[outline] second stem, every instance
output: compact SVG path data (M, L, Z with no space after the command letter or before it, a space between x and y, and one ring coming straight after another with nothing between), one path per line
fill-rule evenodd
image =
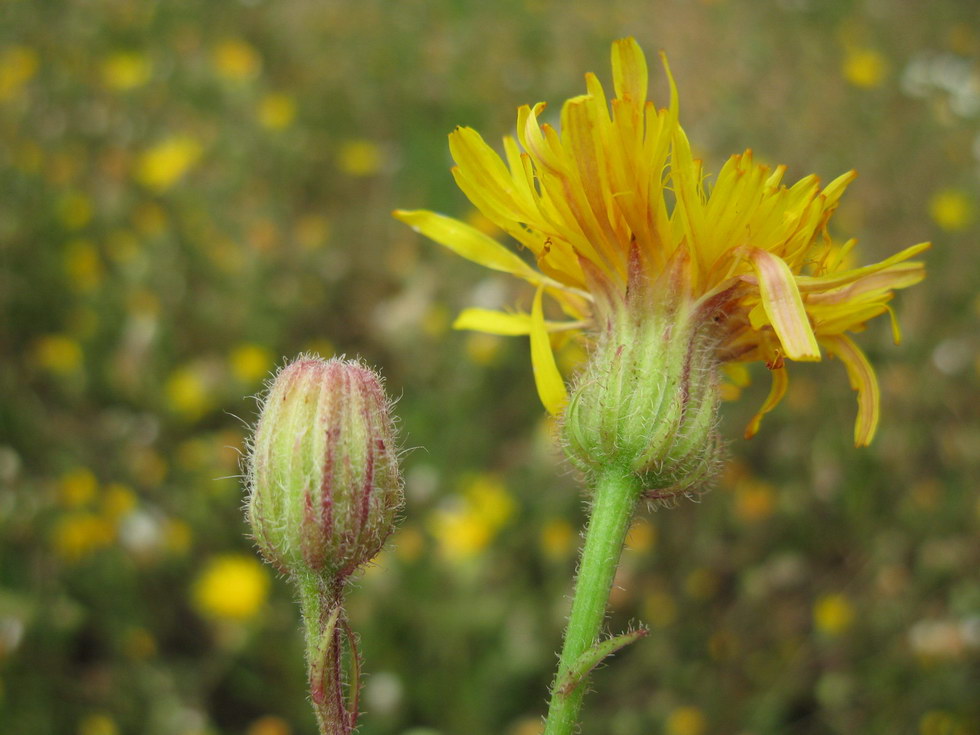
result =
M560 685L580 657L598 641L605 615L605 611L626 536L641 489L638 478L617 467L607 469L596 478L591 512L579 566L574 597L549 708L544 735L571 735L575 728L586 688L586 676L570 691L562 691Z

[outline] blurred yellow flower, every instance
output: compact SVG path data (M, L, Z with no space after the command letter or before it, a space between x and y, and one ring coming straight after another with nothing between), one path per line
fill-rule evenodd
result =
M83 718L79 723L77 735L118 735L119 729L114 720L108 714L90 714Z
M506 735L541 735L544 731L544 724L539 716L527 716L519 719L508 728Z
M149 80L152 72L152 63L144 54L133 51L118 51L108 55L102 62L102 78L105 85L112 89L120 91L127 91L143 85Z
M134 209L133 216L133 225L141 235L149 237L158 235L165 231L167 224L167 216L165 210L158 204L154 202L143 202Z
M244 621L251 619L262 609L268 596L270 581L268 573L263 565L253 557L239 554L225 554L211 558L192 586L192 600L197 610L206 617L219 620Z
M472 362L478 365L485 366L493 364L499 357L502 347L502 341L498 336L481 333L473 333L467 337L465 346L467 355Z
M330 224L327 218L318 214L306 214L297 220L294 231L295 240L306 250L312 250L320 247L327 242L330 232Z
M273 354L267 349L261 345L249 343L242 343L231 352L229 359L232 373L237 380L243 383L252 384L258 382L269 374L274 362Z
M673 597L667 592L660 590L655 590L646 595L643 602L643 619L656 628L664 628L670 626L676 621L678 613L677 605Z
M492 529L497 530L508 522L516 509L516 503L499 476L488 473L484 473L475 476L466 483L463 493L470 509L486 521Z
M650 551L656 545L657 535L657 529L648 518L638 518L633 523L628 531L625 543L626 548L633 552L642 553Z
M465 560L474 556L484 549L512 516L516 509L516 504L499 477L492 474L478 474L465 481L458 503L452 507L435 510L428 526L438 544L440 553L446 558L454 560Z
M852 626L855 616L854 608L846 596L839 594L829 594L821 597L814 604L813 613L814 625L819 632L828 636L836 636L846 631Z
M717 590L719 585L719 579L717 574L708 568L700 567L689 573L684 582L684 588L687 595L692 598L698 600L705 600L711 598Z
M256 76L260 69L262 61L257 51L251 45L240 39L227 39L217 44L213 49L212 58L215 68L221 76L234 81L242 81Z
M347 140L341 145L338 157L338 161L341 171L353 176L369 176L377 173L381 168L383 161L382 151L378 144L372 141L364 139Z
M584 363L588 356L588 352L582 340L573 338L567 340L560 350L557 351L556 360L559 369L565 372L565 374L572 374L578 367Z
M40 337L34 342L33 353L35 361L40 367L52 373L63 375L67 375L75 372L81 367L83 355L81 347L77 341L65 335L55 334Z
M269 715L260 718L252 722L248 727L246 731L246 735L291 735L292 730L287 722L283 719L276 716Z
M951 232L962 231L972 224L975 214L975 204L967 194L957 189L946 189L934 195L930 201L929 212L934 222L942 229Z
M258 106L258 118L261 125L269 130L280 130L289 126L295 118L296 106L294 99L290 96L282 93L270 93L263 97Z
M169 470L167 460L158 452L148 445L129 450L126 460L130 473L142 486L155 487L160 485L166 477Z
M58 486L59 492L59 500L62 505L69 508L77 508L91 502L95 497L98 487L98 482L92 471L85 467L75 467L61 475Z
M484 518L479 517L466 508L437 509L430 518L429 528L437 543L441 554L447 559L462 561L475 556L487 546L492 538L493 530Z
M972 735L973 731L968 729L952 714L943 710L929 710L920 717L918 731L920 735Z
M64 266L66 275L72 288L79 292L90 292L96 289L102 282L104 275L103 263L96 247L90 240L76 239L66 245L64 256Z
M112 544L115 534L112 523L103 517L87 512L78 512L64 516L58 520L54 527L52 540L55 553L67 562L78 561Z
M165 387L165 393L168 404L171 410L189 420L196 420L209 411L213 405L212 388L202 371L197 365L184 365L173 371L167 381Z
M735 513L737 517L746 522L755 522L763 520L771 516L775 509L776 501L776 490L771 484L747 478L737 483L735 491Z
M703 735L708 727L705 717L701 711L695 707L685 706L674 709L668 717L665 726L666 735Z
M575 550L576 533L573 527L567 520L560 518L554 518L546 521L540 532L540 545L543 552L546 556L555 559L565 558Z
M39 64L37 52L32 48L25 46L12 46L0 52L0 102L15 96L24 84L35 76Z
M881 53L873 49L867 48L850 48L845 52L845 56L841 66L844 78L853 85L862 88L871 88L880 85L887 71L887 61Z
M722 367L722 379L720 385L720 391L722 400L727 401L732 401L736 400L740 397L742 392L750 383L750 377L747 367L742 363L728 363Z
M168 138L143 152L138 159L136 167L136 178L142 185L155 192L160 193L172 187L198 160L202 151L201 143L188 136L181 135Z
M93 208L90 198L84 194L76 191L68 193L61 197L57 204L57 215L59 220L67 229L72 230L80 229L92 220Z
M406 525L396 531L391 540L390 545L401 560L407 562L412 562L418 559L425 550L425 540L423 536L415 526Z
M137 504L137 498L132 489L122 483L110 483L105 489L101 501L103 515L112 521L117 522L134 510Z
M165 547L172 553L176 555L181 555L185 553L190 549L192 538L192 533L189 524L179 519L169 519L164 526L164 537Z
M437 338L446 333L450 325L450 314L447 308L441 303L433 303L425 310L421 320L421 327L423 332L430 337Z

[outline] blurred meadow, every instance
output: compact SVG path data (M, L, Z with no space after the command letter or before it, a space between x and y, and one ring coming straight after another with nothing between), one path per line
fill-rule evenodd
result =
M394 207L437 209L493 231L453 185L446 136L458 123L477 127L492 144L513 130L517 105L547 99L554 115L591 69L608 83L610 41L634 34L652 59L665 48L681 90L681 121L710 170L748 146L765 162L789 164L787 179L860 171L832 224L835 234L860 238L860 261L870 263L921 240L933 240L927 281L895 299L905 341L895 348L886 318L858 338L880 371L883 423L869 450L851 446L855 401L841 364L794 366L789 396L750 442L741 430L769 390L764 367L722 413L732 461L713 493L641 515L629 537L608 627L615 631L642 620L652 633L596 674L582 731L591 735L828 733L970 735L980 732L980 331L980 6L972 0L589 1L255 0L222 3L187 0L0 0L0 732L4 735L312 735L316 728L307 700L297 606L289 586L258 561L243 524L239 456L263 381L286 355L358 353L385 373L404 432L407 505L399 530L350 595L349 612L365 657L362 735L536 735L567 609L584 502L575 477L559 455L533 388L526 341L451 330L454 314L465 305L504 306L531 294L424 240L389 216ZM666 104L664 75L651 68L655 100ZM581 359L574 344L559 359Z

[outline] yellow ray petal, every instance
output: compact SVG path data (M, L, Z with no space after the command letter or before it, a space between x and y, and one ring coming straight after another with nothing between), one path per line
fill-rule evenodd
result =
M543 288L539 287L534 297L531 318L530 345L534 378L540 399L550 414L559 415L567 400L567 392L561 375L558 370L543 316L542 299Z
M478 331L503 336L512 336L529 335L532 330L532 318L530 314L522 313L511 313L472 307L462 311L452 325L454 329ZM584 328L588 323L584 321L571 321L567 322L545 321L544 325L548 332L556 332Z
M807 304L836 304L863 299L884 297L893 289L907 288L920 282L925 278L925 268L922 262L907 262L895 265L883 270L863 276L844 287L824 292L816 292L809 295Z
M931 242L924 242L909 247L878 263L851 270L835 273L823 276L799 276L796 281L801 292L825 291L846 285L870 274L887 269L918 254L931 247Z
M858 392L858 414L855 425L855 447L868 446L873 438L878 424L880 412L880 390L874 370L861 349L848 337L842 334L821 339L828 351L840 358L847 371L851 387Z
M820 351L792 273L787 264L781 258L756 248L749 251L749 256L758 277L762 306L788 357L798 361L815 361L820 359Z
M449 217L425 210L408 211L404 210L397 210L392 214L418 232L447 247L463 257L491 269L512 274L536 284L541 282L542 276L518 256L495 240L471 226Z
M635 103L641 110L645 102L648 86L648 70L643 52L639 45L634 38L628 37L614 42L612 52L612 62L614 85L615 92L620 99L629 100Z
M773 410L781 401L786 392L788 385L788 371L784 366L770 371L772 382L770 391L765 402L746 427L744 435L746 439L752 438L758 432L763 416Z

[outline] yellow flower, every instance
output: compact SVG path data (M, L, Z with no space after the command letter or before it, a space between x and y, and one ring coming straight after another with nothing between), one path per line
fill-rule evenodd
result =
M829 594L818 599L814 605L813 612L814 624L818 631L829 636L837 636L849 629L854 622L855 612L853 607L848 598L840 594Z
M703 735L706 731L707 724L703 713L695 707L685 706L673 710L667 718L665 729L667 735Z
M482 518L492 529L497 530L503 526L509 521L516 509L516 503L499 477L491 474L479 474L469 480L464 489L464 496L471 511Z
M493 538L493 530L487 520L478 516L465 507L437 509L430 520L429 527L439 546L439 551L446 559L463 560L473 557L483 550Z
M0 101L6 100L15 96L24 84L35 76L39 64L37 52L32 48L24 46L13 46L0 52Z
M62 197L58 203L57 212L59 220L70 230L78 230L90 222L93 212L91 200L85 195L79 192L71 192Z
M79 292L91 292L101 284L104 273L103 265L95 244L88 240L78 239L67 243L64 259L64 267L71 286Z
M776 501L775 487L767 483L751 479L745 479L736 485L735 500L735 513L741 519L747 522L755 522L763 520L771 516L775 509Z
M644 553L649 551L655 546L657 538L657 529L649 519L643 518L638 518L631 526L626 538L625 545L628 550L639 553Z
M379 171L383 161L380 147L372 141L364 139L348 140L341 146L339 154L339 163L341 170L348 174L359 177L373 175Z
M245 343L240 345L233 350L229 358L232 372L236 379L244 383L254 383L260 380L268 374L273 364L274 359L272 353L266 348L256 344Z
M966 229L972 223L974 216L974 209L973 202L964 192L954 189L947 189L937 193L930 201L929 209L931 217L938 226L944 230L951 232L956 232Z
M166 139L142 153L137 162L136 177L141 184L154 192L163 192L171 187L196 163L201 153L201 145L195 140L187 136L175 136Z
M258 118L262 126L272 130L280 130L289 126L294 121L296 109L295 102L292 97L279 93L273 93L265 96L261 101L258 108Z
M106 487L102 500L102 509L105 516L113 522L120 520L131 512L137 506L137 498L132 489L120 483L111 483Z
M481 474L470 478L463 487L461 501L452 506L435 510L428 527L439 544L440 551L446 558L464 560L476 555L485 548L516 511L516 503L498 476L487 474Z
M62 505L71 508L77 508L91 502L94 498L98 489L98 481L90 469L83 467L77 467L61 475L59 486L59 498Z
M55 524L53 532L53 544L55 552L63 559L70 562L78 561L93 553L110 545L114 539L114 528L109 520L88 512L77 512L63 517Z
M279 717L269 715L260 718L252 722L246 731L246 735L291 735L292 731L289 725L286 721Z
M566 519L555 518L547 521L542 528L540 534L540 544L543 551L549 558L562 559L566 557L573 551L576 540L576 534L570 523Z
M869 48L851 48L846 53L842 65L842 72L845 79L855 86L863 88L870 88L880 85L887 70L887 62L880 52Z
M314 250L327 242L330 232L330 223L324 216L315 214L310 214L300 217L295 226L294 235L297 242L306 250Z
M63 375L68 375L75 372L81 367L83 356L82 349L77 341L65 335L56 334L43 336L37 339L33 349L35 360L40 367L52 373Z
M467 354L471 361L478 365L487 366L493 364L499 356L501 349L501 344L499 338L494 335L480 333L471 335L467 340L465 347Z
M245 80L255 76L261 68L261 58L255 49L247 43L238 39L228 39L220 43L214 48L212 58L216 69L220 75L230 80L237 81Z
M165 388L165 393L169 404L172 410L189 420L196 420L209 411L213 405L212 386L204 366L192 364L180 367L173 372L168 379Z
M119 51L111 54L104 59L102 65L102 76L104 84L109 88L121 91L127 91L143 85L149 80L152 72L152 65L149 59L141 53L129 51Z
M91 714L83 718L80 722L77 731L78 735L118 735L119 729L114 720L108 714Z
M568 395L555 359L549 334L594 330L612 322L637 291L678 300L717 334L716 360L720 363L762 361L769 367L774 381L770 395L746 431L754 435L762 417L781 400L787 385L786 360L817 361L826 353L841 358L859 398L855 443L865 445L872 439L878 422L879 394L874 370L848 333L862 330L871 318L889 312L893 289L911 286L924 278L924 265L908 260L930 246L923 242L874 265L850 269L842 265L856 242L834 243L826 225L854 172L846 173L824 186L812 175L788 187L781 183L786 168L755 164L751 151L731 157L715 177L704 172L679 124L677 90L664 60L671 91L669 107L660 109L647 99L647 64L633 38L614 43L612 57L615 93L610 114L605 92L595 75L586 75L587 93L566 101L561 112L561 131L540 122L544 103L518 108L517 139L505 137L503 160L470 128L458 128L448 137L456 183L479 210L532 255L534 265L467 223L427 211L396 211L394 216L465 258L525 280L535 289L530 313L466 309L454 326L502 335L529 335L535 381L541 401L553 415L562 412ZM544 319L543 296L553 299L567 318L556 321Z
M236 554L226 554L215 557L209 561L193 585L192 598L194 605L203 616L219 620L245 621L254 617L265 604L270 586L269 576L264 566L253 557Z

